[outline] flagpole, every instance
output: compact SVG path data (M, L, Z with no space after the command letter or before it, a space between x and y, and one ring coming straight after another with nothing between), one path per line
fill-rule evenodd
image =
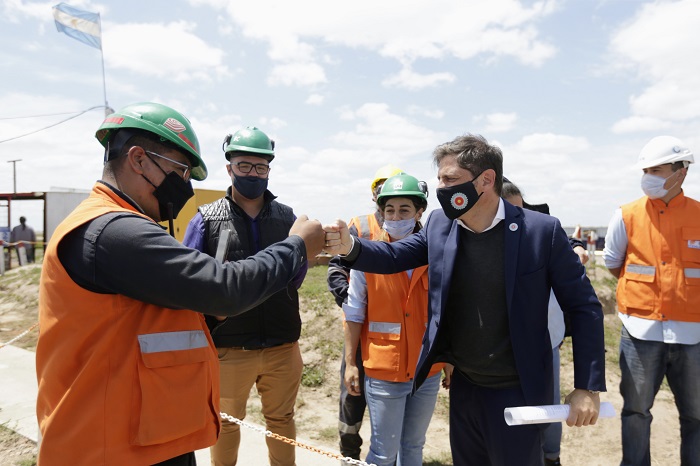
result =
M100 40L101 63L102 67L103 86L103 90L105 110L105 117L113 113L113 110L109 107L107 99L106 88L105 68L104 61L104 55L102 45L102 41ZM101 17L99 13L97 13L98 17L98 22L100 31L101 33Z

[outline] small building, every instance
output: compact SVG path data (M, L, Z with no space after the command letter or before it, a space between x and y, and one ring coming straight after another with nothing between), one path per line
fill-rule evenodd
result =
M11 214L13 208L21 208L20 201L43 201L43 212L41 224L33 222L34 229L43 235L42 241L46 244L50 239L57 226L90 194L90 190L82 190L59 188L53 188L46 192L0 193L0 241L8 242L11 229ZM174 221L174 236L178 241L182 241L188 224L197 211L197 207L225 196L226 192L222 190L193 189L195 194L187 203ZM6 247L4 264L7 269L12 268L11 257ZM160 223L167 228L167 222ZM6 218L6 223L2 221ZM44 249L40 245L39 249Z

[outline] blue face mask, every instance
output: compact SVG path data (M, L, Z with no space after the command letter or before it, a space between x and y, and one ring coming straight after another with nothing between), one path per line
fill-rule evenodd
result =
M412 233L415 228L416 222L415 218L404 220L395 220L397 221L384 220L383 229L389 234L392 239L402 239L408 236Z
M233 185L237 192L248 199L256 199L263 195L268 186L268 178L261 178L253 176L240 177L234 174Z

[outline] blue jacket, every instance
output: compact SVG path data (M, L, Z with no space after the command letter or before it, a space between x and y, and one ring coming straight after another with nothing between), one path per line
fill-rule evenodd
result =
M515 360L526 402L530 405L551 404L553 379L551 345L547 327L548 302L551 288L563 310L571 319L574 359L574 388L605 391L603 314L602 308L581 264L571 247L564 231L556 218L517 207L505 202L505 281L510 333ZM392 273L429 264L429 317L413 388L418 388L425 379L433 363L448 360L442 322L458 248L460 225L447 218L441 209L430 214L423 230L401 241L389 243L360 240L361 251L350 267L367 272L378 273Z

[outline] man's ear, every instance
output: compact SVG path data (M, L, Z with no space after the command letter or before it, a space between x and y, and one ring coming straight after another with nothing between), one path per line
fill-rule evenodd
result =
M494 186L495 184L495 179L496 177L495 170L491 169L488 169L483 172L482 183L482 185L484 188L488 186Z
M140 174L144 174L144 169L143 165L145 162L146 155L144 150L139 146L132 146L128 151L126 155L127 159L127 164L135 173Z

